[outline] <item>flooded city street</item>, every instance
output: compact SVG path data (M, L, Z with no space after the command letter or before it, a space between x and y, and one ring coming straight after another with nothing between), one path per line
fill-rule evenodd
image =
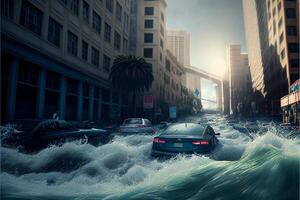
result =
M299 32L300 0L91 0L1 0L0 44L1 48L0 61L1 86L0 93L0 200L300 200L300 75Z
M279 131L276 123L257 121L256 123L259 128L256 132L248 133L237 126L241 127L247 123L227 119L222 115L211 114L198 117L191 117L181 121L187 121L209 123L220 136L218 136L220 143L210 156L187 156L181 155L167 160L155 159L150 157L153 135L132 135L124 136L116 135L110 143L96 147L78 142L67 143L62 146L52 146L34 154L24 154L15 149L1 148L1 197L8 199L137 199L276 199L297 200L299 196L299 188L300 140L296 138L286 138L278 135Z

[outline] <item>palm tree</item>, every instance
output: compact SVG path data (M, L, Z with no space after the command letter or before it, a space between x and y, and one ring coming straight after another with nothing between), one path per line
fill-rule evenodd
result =
M133 108L133 113L135 117L136 113L136 101L135 103L137 93L140 93L150 89L151 86L154 79L152 71L152 66L148 63L142 58L138 58L134 56L128 56L120 55L115 58L109 77L112 82L112 88L120 92L126 93L132 96L132 104L131 108Z

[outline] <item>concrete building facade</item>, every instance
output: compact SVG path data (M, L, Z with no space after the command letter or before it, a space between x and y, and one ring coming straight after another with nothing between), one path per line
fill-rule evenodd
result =
M108 77L111 65L115 56L121 54L127 54L129 37L129 0L122 1L118 0L55 0L49 1L43 0L39 1L31 0L2 0L1 6L1 120L32 119L39 119L52 118L53 113L58 113L61 119L74 121L88 120L93 121L108 120L127 114L127 99L125 95L120 95L112 91Z
M179 62L180 63L185 67L189 67L190 65L190 35L188 32L180 30L167 30L167 47L175 56Z
M149 92L153 94L155 99L159 99L160 88L162 88L163 78L163 73L165 64L166 50L165 43L166 45L166 27L165 14L167 5L164 0L145 1L135 0L131 0L130 27L130 32L129 53L136 56L145 58L148 63L152 64L152 68L154 77L154 81L151 88Z
M243 4L246 36L249 58L249 63L251 72L253 88L256 96L260 105L260 111L274 114L278 114L280 110L280 98L289 92L289 87L293 82L299 78L299 7L296 0L280 0L276 1L270 0L250 0L252 1L243 0Z
M165 0L131 0L130 19L129 53L139 57L143 57L146 61L152 65L154 81L151 88L148 92L154 96L156 111L160 108L159 102L162 101L170 105L179 105L181 101L181 96L179 91L181 91L181 77L184 72L182 66L167 48L166 19L165 20L167 4Z
M252 90L250 70L248 62L248 54L244 53L241 53L241 45L228 45L227 48L227 65L228 73L229 93L229 97L230 113L235 114L238 112L242 112L241 108L242 109L249 105L250 105L251 96Z
M166 63L164 73L164 80L160 90L161 91L160 98L171 105L175 106L182 106L183 103L182 92L183 87L182 82L182 77L184 76L185 72L183 67L178 61L174 55L168 50L167 49L166 59Z

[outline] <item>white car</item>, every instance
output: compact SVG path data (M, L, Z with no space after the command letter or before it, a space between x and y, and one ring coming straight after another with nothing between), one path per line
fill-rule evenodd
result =
M129 119L125 119L123 123L120 127L120 132L123 133L127 134L142 133L156 133L157 131L152 125L152 124L148 119L140 118L127 118Z

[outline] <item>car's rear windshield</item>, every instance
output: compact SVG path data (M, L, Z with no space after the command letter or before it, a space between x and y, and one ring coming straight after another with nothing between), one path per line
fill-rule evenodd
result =
M142 119L126 119L124 122L124 124L128 125L133 124L142 124Z
M163 134L168 135L189 135L202 136L204 132L205 128L204 126L198 124L188 123L183 123L181 124L175 124L168 127L163 133Z

